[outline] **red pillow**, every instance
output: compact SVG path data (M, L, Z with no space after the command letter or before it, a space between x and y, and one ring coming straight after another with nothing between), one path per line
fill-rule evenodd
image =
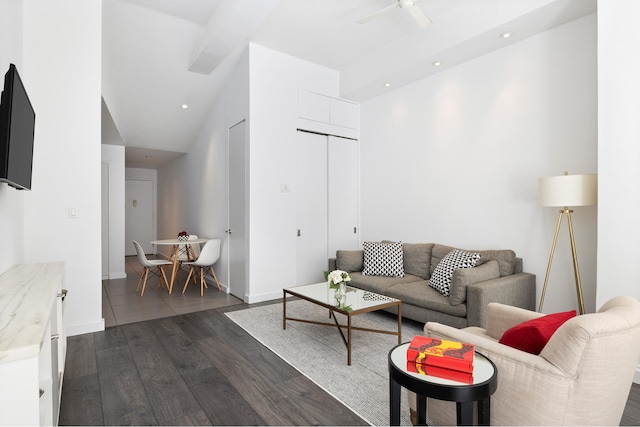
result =
M551 314L527 321L519 324L505 331L499 341L499 343L527 352L538 355L554 333L564 322L576 316L576 310Z

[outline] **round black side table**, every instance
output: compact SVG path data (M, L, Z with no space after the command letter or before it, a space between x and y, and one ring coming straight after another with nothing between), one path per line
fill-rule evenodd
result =
M473 402L478 402L478 425L490 425L490 397L497 388L497 369L491 360L476 352L474 361L473 384L468 384L428 375L408 371L406 353L410 343L403 343L393 348L389 353L388 359L390 403L390 425L400 425L400 410L401 386L417 394L417 420L419 425L424 425L426 421L426 398L431 397L436 399L456 402L457 425L473 425Z

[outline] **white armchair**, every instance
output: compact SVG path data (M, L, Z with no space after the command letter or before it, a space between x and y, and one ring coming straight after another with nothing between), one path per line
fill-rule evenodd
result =
M497 343L505 330L524 321L543 316L539 313L496 303L489 304L487 316L487 328L469 327L460 330L430 321L424 328L425 335L475 344L477 351L491 359L498 368L498 388L491 398L491 425L619 425L640 356L640 302L632 297L615 297L603 305L597 313L581 315L567 321L554 334L538 356ZM427 418L439 425L453 425L456 421L455 403L427 399ZM413 411L415 407L415 396L410 394L410 403Z

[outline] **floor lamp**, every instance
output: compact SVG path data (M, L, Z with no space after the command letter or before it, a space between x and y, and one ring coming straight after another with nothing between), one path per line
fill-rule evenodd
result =
M539 179L539 201L542 206L563 207L559 213L549 259L538 311L541 312L547 287L552 262L562 218L566 215L568 224L577 294L580 314L584 314L584 306L577 258L571 216L573 212L568 206L582 206L593 205L597 203L597 175L569 175L566 171L563 176L557 176Z

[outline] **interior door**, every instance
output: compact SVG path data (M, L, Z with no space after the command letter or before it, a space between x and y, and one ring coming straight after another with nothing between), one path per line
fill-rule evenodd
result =
M135 240L139 242L147 254L155 253L155 249L150 243L153 239L153 206L152 202L153 192L153 185L152 181L127 179L125 185L125 256L136 255L135 249L131 241Z
M295 194L296 198L297 220L297 284L317 283L324 280L323 273L327 268L327 154L327 136L300 131L297 136L296 147L296 166L297 170Z
M247 238L248 223L247 218L248 198L246 169L247 171L246 140L246 122L242 121L229 129L229 182L229 225L228 229L229 271L229 289L230 293L246 302L247 288L248 247Z
M358 197L358 169L359 165L358 158L358 141L350 139L332 136L328 136L328 250L327 257L334 258L337 250L353 250L358 249L358 223L359 215L358 208L359 204Z
M108 279L110 274L109 267L109 163L101 163L101 235L102 241L101 246L102 258L102 279Z

